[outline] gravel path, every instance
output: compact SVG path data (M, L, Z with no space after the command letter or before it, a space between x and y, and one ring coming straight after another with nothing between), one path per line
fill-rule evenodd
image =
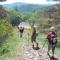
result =
M34 49L30 47L26 49L24 49L24 52L22 56L23 56L23 60L60 60L60 59L58 55L55 54L55 58L59 58L59 59L55 59L49 58L49 56L47 54L47 50L46 49L48 48L44 48L43 51L41 46L38 46L41 48L38 50L34 50Z

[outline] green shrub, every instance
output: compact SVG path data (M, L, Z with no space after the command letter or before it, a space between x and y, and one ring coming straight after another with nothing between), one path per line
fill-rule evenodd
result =
M8 21L3 19L4 20L0 20L0 36L2 36L6 34L11 34L13 30L12 26Z

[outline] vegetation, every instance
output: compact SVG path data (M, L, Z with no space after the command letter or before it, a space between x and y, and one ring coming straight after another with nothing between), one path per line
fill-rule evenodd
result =
M16 50L16 46L20 43L19 37L18 35L17 37L18 33L16 33L16 29L14 29L13 36L11 36L11 35L7 37L5 41L1 44L0 45L0 59L2 60L6 58L7 56L8 58L14 56L12 55L16 56L14 55L16 51L14 50Z
M2 36L8 33L10 33L11 35L12 29L11 23L10 25L8 21L3 19L3 21L1 18L0 23L0 36Z
M14 50L18 49L14 47L18 46L17 45L21 43L22 45L21 41L22 42L17 31L16 25L17 26L18 26L20 22L25 21L25 22L29 22L31 24L38 24L39 30L41 33L40 32L38 38L37 36L37 41L42 44L44 44L44 41L46 41L42 38L41 37L43 36L44 38L44 34L46 31L44 30L48 30L46 29L53 25L57 27L57 31L59 32L60 28L60 23L59 25L60 21L60 16L59 18L60 14L59 15L60 11L60 6L59 8L60 4L59 6L58 4L56 9L56 5L52 7L51 7L46 10L42 9L39 8L39 9L32 10L28 12L24 11L25 12L21 11L18 11L16 6L14 9L10 10L5 10L3 6L0 6L0 11L1 9L0 14L0 39L1 41L1 36L3 39L5 35L7 35L7 39L6 37L4 42L3 40L3 43L0 42L1 46L0 44L0 55L2 56L6 54L6 56L9 55L10 56L14 56L13 54L14 54L17 52ZM24 42L22 43L26 44L27 43L28 45L28 35L26 31L25 33L24 31L25 35L26 33L27 35L24 36L24 41L23 39ZM60 43L59 45L60 42L60 41L59 41L57 49L59 50L60 48L59 49ZM14 53L12 54L10 53ZM29 38L30 40L30 37ZM40 40L41 39L41 42Z

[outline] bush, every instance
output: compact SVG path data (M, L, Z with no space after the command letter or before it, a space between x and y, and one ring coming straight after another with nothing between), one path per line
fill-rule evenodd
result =
M2 19L1 21L0 19L0 36L2 36L6 34L11 34L13 30L12 27L12 25L6 20Z

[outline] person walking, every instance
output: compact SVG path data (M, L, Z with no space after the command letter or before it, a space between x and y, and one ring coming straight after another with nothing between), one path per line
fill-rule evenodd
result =
M55 48L57 44L57 34L55 30L55 27L51 27L49 30L48 34L47 34L48 46L48 51L47 53L50 57L49 51L50 53L51 48L52 50L52 56L54 59Z
M33 28L31 39L33 49L38 49L39 47L38 48L38 43L36 42L36 38L38 34L37 35L36 30L37 29ZM36 45L36 47L33 46Z
M20 27L19 31L20 33L20 34L21 39L24 31L24 27Z

